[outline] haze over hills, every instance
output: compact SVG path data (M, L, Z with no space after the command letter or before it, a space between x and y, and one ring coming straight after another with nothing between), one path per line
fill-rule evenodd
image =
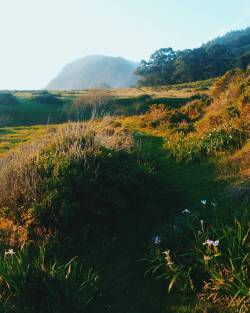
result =
M45 88L51 90L74 90L95 88L97 87L116 88L129 87L133 85L137 82L138 78L134 73L135 69L137 68L138 64L120 57L113 57L101 55L91 55L77 60L65 66L56 78L51 81Z
M154 58L150 59L149 63L143 63L139 64L120 57L114 57L102 55L92 55L84 57L66 65L62 70L45 88L49 90L77 90L103 87L104 88L120 88L134 86L138 81L140 76L149 75L150 79L149 86L152 82L151 79L156 75L157 84L169 84L180 83L205 79L223 75L226 71L236 67L247 67L250 59L250 27L243 30L233 31L204 44L199 48L173 52L173 57L167 56L168 60L161 60L161 58L156 58L156 67L154 67ZM154 75L149 70L153 65ZM141 71L141 66L146 66L145 70ZM146 79L140 80L139 83L144 83ZM164 75L164 79L160 79L161 75ZM175 65L168 66L171 62ZM162 68L168 67L163 72ZM171 78L166 79L170 74ZM138 76L134 75L137 68L136 72Z

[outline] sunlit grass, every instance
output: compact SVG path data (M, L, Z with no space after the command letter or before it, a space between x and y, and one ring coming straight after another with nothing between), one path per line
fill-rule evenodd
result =
M48 127L44 125L37 125L35 126L25 126L0 128L0 158L6 156L6 154L19 146L24 143L27 143L40 138L44 137L47 131L48 131ZM52 127L54 126L49 126Z

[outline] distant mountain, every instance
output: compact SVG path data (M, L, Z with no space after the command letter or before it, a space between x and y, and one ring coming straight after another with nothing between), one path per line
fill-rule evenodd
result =
M138 65L138 64L120 57L114 57L99 55L92 55L77 60L65 66L56 78L51 81L45 88L49 90L74 90L95 88L102 87L116 88L129 87L137 83L138 77L134 75L134 72Z
M248 51L250 51L250 27L247 28L242 30L233 31L229 32L224 35L220 37L218 37L206 43L205 46L210 47L216 44L225 45L229 47L231 49L234 54L239 55Z

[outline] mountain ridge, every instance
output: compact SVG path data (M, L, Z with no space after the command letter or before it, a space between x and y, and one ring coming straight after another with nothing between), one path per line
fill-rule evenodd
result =
M51 90L67 90L88 89L101 87L103 86L111 88L116 88L129 87L135 84L138 79L134 72L138 64L134 62L121 57L116 57L101 55L88 55L65 65L61 71L45 88Z

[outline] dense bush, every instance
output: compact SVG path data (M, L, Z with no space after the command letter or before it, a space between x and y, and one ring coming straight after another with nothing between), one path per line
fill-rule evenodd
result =
M46 91L42 91L44 92L37 93L37 94L33 96L33 100L37 102L47 104L58 105L62 104L61 98L60 100L55 94L52 94Z
M59 132L48 137L46 141L31 147L27 150L13 156L1 170L2 178L0 182L0 205L3 209L1 213L3 218L13 221L14 225L19 225L27 229L30 237L43 236L55 233L64 236L68 234L75 235L85 226L91 223L98 226L112 226L118 218L122 216L129 208L145 200L145 189L149 198L153 192L154 176L150 173L151 169L138 158L137 152L133 151L132 138L128 132L119 128L112 128L109 123L101 122L92 128L91 123L76 123L63 128Z
M8 92L0 92L0 105L5 105L9 106L10 105L14 105L18 104L18 100L17 99L12 93Z
M247 134L242 131L229 125L225 125L222 127L213 129L204 135L202 139L202 149L204 149L205 150L207 154L212 154L216 152L223 151L230 151L232 152L242 147L243 144L247 138Z
M247 133L241 130L230 125L223 125L223 126L215 128L205 133L200 137L194 135L196 134L192 134L189 136L185 135L185 130L179 134L174 136L166 140L166 147L169 151L177 160L182 161L194 161L201 160L209 156L213 156L221 152L233 152L236 150L241 148L246 141L248 137Z

